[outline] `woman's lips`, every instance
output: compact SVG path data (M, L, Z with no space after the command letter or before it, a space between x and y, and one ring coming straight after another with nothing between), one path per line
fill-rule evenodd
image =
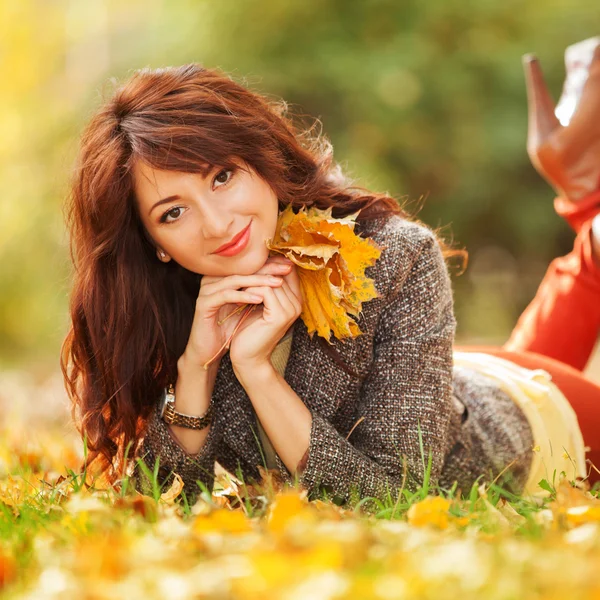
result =
M246 246L250 238L250 233L252 220L246 228L242 233L240 238L233 244L218 252L213 253L220 256L232 256L237 254L243 250Z

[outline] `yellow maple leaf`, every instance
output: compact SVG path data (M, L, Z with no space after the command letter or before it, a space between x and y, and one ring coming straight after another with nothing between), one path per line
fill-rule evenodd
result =
M339 339L356 337L362 333L352 317L358 317L362 309L362 303L380 296L372 279L365 276L365 268L372 266L379 257L382 249L370 238L362 238L354 232L355 220L359 211L343 218L331 218L332 206L325 210L303 207L295 214L290 204L279 215L274 238L267 240L267 246L271 251L284 255L299 267L298 272L303 300L303 309L301 315L311 337L315 332L329 342L331 333Z

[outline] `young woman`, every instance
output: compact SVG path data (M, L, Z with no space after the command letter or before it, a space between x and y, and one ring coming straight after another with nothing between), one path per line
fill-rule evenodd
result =
M394 498L401 486L411 490L423 483L428 468L430 485L469 491L474 482L496 480L513 492L533 491L532 466L536 460L534 414L496 377L473 363L453 368L454 317L451 287L440 243L428 228L405 217L393 198L351 186L334 162L328 141L296 127L282 109L218 72L193 64L182 67L139 71L98 110L83 135L68 211L75 274L71 303L72 323L60 361L80 431L88 439L88 465L96 459L111 480L119 477L134 454L152 469L159 458L159 483L169 483L175 471L182 477L188 499L200 491L199 482L212 489L215 461L233 473L259 479L258 464L278 469L286 481L298 480L312 493L324 489L342 501L367 496ZM264 242L273 236L279 211L290 205L333 209L334 219L360 211L354 232L383 246L381 257L365 273L374 280L380 297L365 303L358 323L363 335L344 340L310 337L300 315L303 301L295 264L270 254ZM242 302L260 306L240 327L228 349L204 369L237 325L239 314L218 323ZM536 383L548 406L558 392L550 382ZM582 474L581 455L572 462L570 477ZM137 468L134 481L141 490L148 483ZM572 424L556 434L561 441L574 432ZM164 408L167 388L174 393L174 404ZM530 371L521 370L513 378L518 382Z

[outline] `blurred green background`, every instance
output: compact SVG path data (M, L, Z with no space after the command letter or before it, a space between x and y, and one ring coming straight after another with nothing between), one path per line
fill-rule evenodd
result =
M414 208L422 196L426 200L418 217L433 227L446 226L446 233L471 254L467 272L454 280L459 341L501 343L534 292L550 259L569 250L574 236L552 209L553 192L531 167L526 152L526 102L520 55L534 50L539 56L556 99L564 79L563 52L567 45L600 33L600 6L590 0L372 0L368 1L314 0L279 2L272 0L2 0L0 7L0 157L0 179L3 185L0 226L0 369L27 368L34 376L57 371L60 346L68 327L67 310L71 271L62 210L80 131L109 89L109 78L125 79L133 69L196 62L223 69L259 92L286 99L295 111L320 118L341 164L360 184L408 200Z

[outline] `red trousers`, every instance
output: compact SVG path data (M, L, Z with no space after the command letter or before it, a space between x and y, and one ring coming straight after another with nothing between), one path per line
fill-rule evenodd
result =
M577 415L585 445L591 449L586 454L590 486L600 480L600 386L585 378L581 372L589 359L600 332L600 265L592 254L591 227L593 217L600 212L600 191L576 204L557 198L554 203L557 213L565 218L577 234L573 250L568 255L556 259L551 263L535 297L520 317L514 330L503 348L487 347L465 347L460 350L484 352L500 356L527 368L542 368L551 374L555 383L569 401Z

